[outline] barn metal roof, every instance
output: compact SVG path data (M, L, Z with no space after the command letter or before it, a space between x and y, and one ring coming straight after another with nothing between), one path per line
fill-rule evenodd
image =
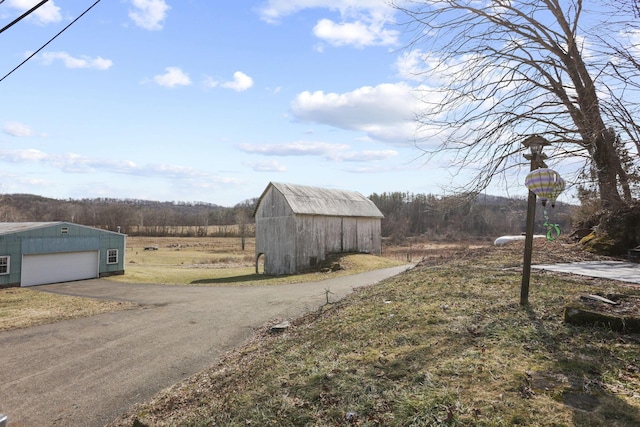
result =
M354 217L360 217L381 218L384 216L371 200L357 192L353 191L330 189L283 183L271 182L267 187L260 198L258 205L271 186L282 193L294 213L299 214Z

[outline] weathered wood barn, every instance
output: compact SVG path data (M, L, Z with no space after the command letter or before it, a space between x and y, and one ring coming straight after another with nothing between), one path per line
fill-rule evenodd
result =
M66 222L17 222L13 223L0 223L0 287L29 286L101 277L111 275L124 274L125 266L125 246L126 236L122 234Z
M259 264L263 262L265 274L292 274L310 267L314 267L327 258L327 254L353 252L381 254L381 220L383 215L371 200L356 192L272 182L268 185L259 199L254 214L256 225L256 272Z

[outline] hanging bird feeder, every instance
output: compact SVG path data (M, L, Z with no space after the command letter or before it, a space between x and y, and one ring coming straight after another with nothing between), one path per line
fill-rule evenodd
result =
M544 215L545 221L543 226L547 228L546 239L551 241L557 238L561 233L560 226L549 222L549 218L546 207L549 200L553 209L555 207L555 203L559 195L564 191L566 184L557 172L548 168L541 168L533 171L528 174L525 180L525 184L529 190L535 194L541 200L544 211Z

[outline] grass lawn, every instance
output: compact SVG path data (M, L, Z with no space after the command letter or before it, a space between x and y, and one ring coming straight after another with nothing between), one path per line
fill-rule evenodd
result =
M563 307L585 293L638 295L638 288L611 281L537 272L532 274L529 308L519 307L522 242L506 246L448 251L426 257L418 267L375 286L363 288L342 301L293 322L292 328L281 334L268 334L268 325L256 335L255 339L206 370L162 392L150 402L134 407L112 426L347 426L640 426L640 337L610 332L606 327L578 327L563 323ZM534 263L565 262L590 258L571 246L556 242L535 242Z

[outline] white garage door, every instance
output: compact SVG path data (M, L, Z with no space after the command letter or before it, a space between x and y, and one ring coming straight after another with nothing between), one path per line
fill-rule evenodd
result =
M93 278L98 277L99 271L99 258L98 251L88 251L84 252L58 253L50 254L24 255L22 262L21 287L29 286Z

